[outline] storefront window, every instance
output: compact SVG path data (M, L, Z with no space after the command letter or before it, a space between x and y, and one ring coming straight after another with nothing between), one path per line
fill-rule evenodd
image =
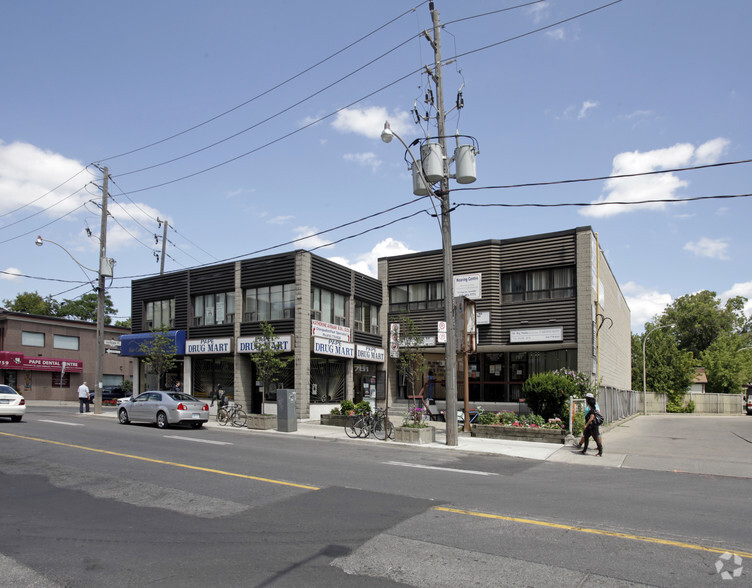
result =
M506 303L513 302L532 301L571 297L575 296L574 279L574 267L561 268L507 273L502 276L502 301Z
M443 282L425 282L406 285L392 286L390 289L390 312L401 312L417 310L436 309L442 308L444 296Z
M295 284L285 284L246 289L245 296L244 322L260 322L264 321L290 319L294 318L295 302Z
M235 308L235 295L233 291L227 293L211 294L196 296L192 298L193 310L193 326L221 324L230 324L234 322Z
M318 287L312 287L311 294L311 311L313 319L335 324L345 325L347 314L346 310L347 302L347 297L341 294L332 292Z
M146 303L145 324L145 328L149 330L157 330L166 327L174 327L175 319L175 298L148 302Z

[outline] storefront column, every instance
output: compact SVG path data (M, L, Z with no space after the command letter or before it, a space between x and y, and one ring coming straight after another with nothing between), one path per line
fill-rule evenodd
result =
M133 364L133 388L132 393L134 397L141 393L142 389L141 376L141 357L134 357Z
M294 382L296 393L297 418L310 418L310 389L311 375L310 371L311 341L311 254L303 251L296 252L295 275L296 290L295 311L295 353Z
M183 359L183 373L182 386L184 391L189 394L193 395L193 381L192 358L186 355Z

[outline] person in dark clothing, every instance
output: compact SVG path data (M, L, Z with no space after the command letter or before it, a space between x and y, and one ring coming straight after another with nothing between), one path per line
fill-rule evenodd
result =
M586 401L585 423L584 434L584 447L581 453L586 455L590 436L594 439L598 448L597 456L602 456L603 450L597 416L600 416L596 409L595 397L591 394L586 394Z

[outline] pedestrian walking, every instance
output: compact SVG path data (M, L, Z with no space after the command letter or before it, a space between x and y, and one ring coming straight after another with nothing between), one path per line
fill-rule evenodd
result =
M584 429L583 430L581 437L577 445L578 448L582 448L585 440ZM589 410L586 403L585 421L587 424ZM594 395L591 393L587 393L585 397L587 402L588 397L594 399ZM600 409L596 400L595 407L595 411L600 414Z
M603 456L603 447L601 439L599 427L603 422L603 417L596 409L596 404L594 396L589 393L586 396L586 406L584 436L584 447L580 453L586 454L590 437L594 439L598 448L597 456Z
M90 391L85 380L80 387L79 385L78 392L80 413L84 413L84 404L86 408L85 412L90 412Z

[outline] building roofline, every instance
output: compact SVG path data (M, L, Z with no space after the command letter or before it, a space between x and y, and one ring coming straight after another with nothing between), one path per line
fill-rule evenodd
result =
M7 317L11 317L38 322L48 322L70 324L97 328L97 323L78 319L71 319L46 315L38 315L8 310L4 308L0 308L0 319ZM132 330L128 327L123 327L104 324L105 329L120 330L129 334Z

